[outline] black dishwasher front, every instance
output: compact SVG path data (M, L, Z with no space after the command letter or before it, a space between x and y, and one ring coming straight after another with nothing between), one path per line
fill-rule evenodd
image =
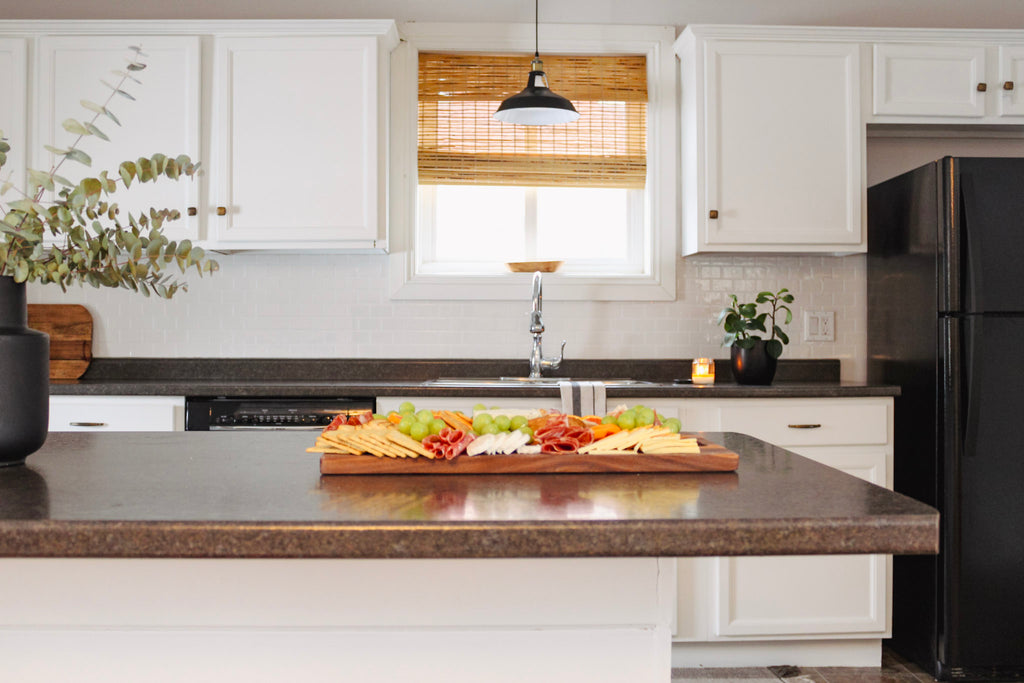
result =
M375 408L375 398L306 398L284 397L215 397L186 397L185 431L273 430L321 430L339 414L347 415L369 411L373 412Z

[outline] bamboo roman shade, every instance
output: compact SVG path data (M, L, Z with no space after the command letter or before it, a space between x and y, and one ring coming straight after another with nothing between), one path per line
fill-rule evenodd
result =
M542 56L552 90L572 101L582 117L575 123L547 126L521 126L498 122L491 117L501 101L523 89L532 57L420 52L419 59L418 158L419 184L453 184L643 188L646 174L646 125L647 111L646 58L642 56Z

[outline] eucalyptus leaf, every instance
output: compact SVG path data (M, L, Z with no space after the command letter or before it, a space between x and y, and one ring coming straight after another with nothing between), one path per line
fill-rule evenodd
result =
M121 122L118 119L109 109L103 108L102 114L108 118L116 124L116 125L121 126Z
M72 148L67 151L64 156L66 158L91 167L92 161L91 157L83 151L76 148Z
M63 156L67 154L69 150L65 148L59 148L48 145L44 145L44 149L45 149L55 155L59 156Z
M83 124L89 133L104 141L109 141L110 139L105 133L91 122L84 122Z
M105 110L104 107L89 100L83 100L80 100L80 104L86 109L94 112L98 114L103 114Z
M91 134L89 130L80 122L74 119L69 119L62 121L62 127L68 132L77 135L87 136Z
M55 190L55 186L52 177L47 173L33 169L28 169L27 171L29 182L32 185L42 187L51 192Z
M139 84L143 82L132 75L126 71L120 70L112 70L111 73L120 77L123 79L127 79Z

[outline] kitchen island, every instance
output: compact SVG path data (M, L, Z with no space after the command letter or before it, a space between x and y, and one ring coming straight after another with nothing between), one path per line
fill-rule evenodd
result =
M0 673L15 672L19 680L47 680L94 669L96 680L275 679L300 671L309 680L394 680L406 674L420 680L668 680L675 577L673 556L871 553L917 554L937 552L938 516L932 508L748 436L707 433L706 437L741 454L737 473L665 474L320 477L309 433L55 433L25 467L0 470Z

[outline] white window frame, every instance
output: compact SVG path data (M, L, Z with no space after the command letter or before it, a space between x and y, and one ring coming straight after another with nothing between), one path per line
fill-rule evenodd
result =
M675 28L663 26L539 25L540 54L644 54L648 62L648 151L646 203L652 254L649 273L627 276L581 276L568 271L546 274L544 295L550 300L600 300L667 301L676 299L676 243L678 231L677 188L678 149L677 70L673 47ZM445 50L455 52L532 52L534 45L534 24L491 24L407 23L399 26L402 42L391 55L391 170L389 203L391 250L389 258L389 283L391 299L420 300L521 300L529 288L530 274L463 275L418 273L414 250L417 210L417 118L419 50Z

